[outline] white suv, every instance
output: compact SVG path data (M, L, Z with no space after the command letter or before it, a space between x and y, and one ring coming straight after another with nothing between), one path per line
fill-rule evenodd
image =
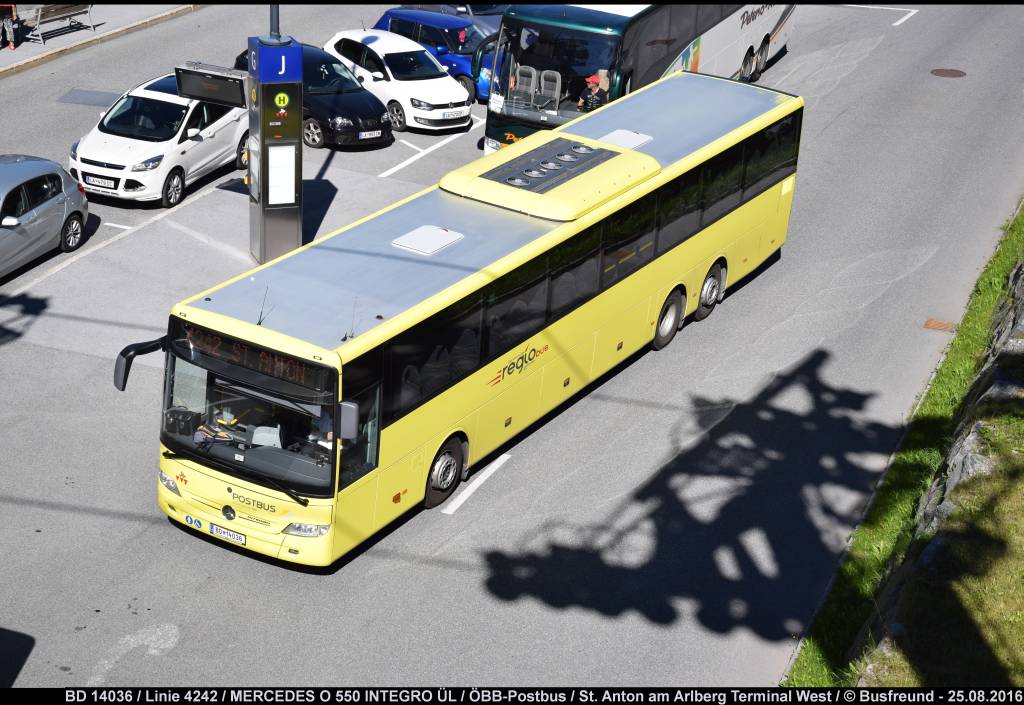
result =
M388 31L376 30L351 30L336 33L324 46L324 50L340 59L356 76L363 86L387 106L393 131L402 131L408 127L435 130L466 126L471 123L469 94L424 47L409 39Z
M87 192L123 199L142 201L160 200L165 208L177 205L184 196L186 186L221 166L234 163L238 169L245 166L248 121L246 109L227 107L181 97L177 93L175 75L170 74L148 81L121 96L86 136L72 145L69 157L69 171L84 187Z

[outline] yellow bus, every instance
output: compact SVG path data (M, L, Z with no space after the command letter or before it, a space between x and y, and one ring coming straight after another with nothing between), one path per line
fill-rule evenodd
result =
M781 247L786 238L794 187L803 103L800 97L725 79L680 71L554 130L541 132L447 174L439 184L173 307L166 337L126 347L116 362L114 385L123 391L134 356L164 349L166 364L157 492L159 507L175 522L268 556L309 565L329 565L410 508L444 503L475 463L645 345L664 348L687 318L705 319L731 286Z

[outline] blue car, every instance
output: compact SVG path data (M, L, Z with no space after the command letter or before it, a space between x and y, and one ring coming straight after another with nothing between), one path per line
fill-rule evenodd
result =
M449 15L424 10L393 8L386 11L372 28L392 32L417 42L428 50L468 92L471 100L485 101L489 98L491 53L485 53L481 64L484 68L478 77L473 76L472 67L474 51L487 34L485 29L474 23L471 17Z

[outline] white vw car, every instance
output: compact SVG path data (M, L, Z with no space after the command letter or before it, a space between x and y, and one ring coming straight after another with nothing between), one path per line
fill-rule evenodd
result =
M324 45L324 50L337 57L351 69L363 86L384 103L390 115L392 130L401 131L409 127L432 130L466 126L471 122L469 94L428 51L414 41L388 31L374 30L351 30L338 32Z
M177 93L175 74L170 74L146 82L123 95L102 115L98 124L84 137L72 145L69 156L69 171L89 193L137 201L160 200L165 208L177 205L184 196L186 186L221 166L234 163L238 169L245 166L248 122L246 109L227 107L181 97Z

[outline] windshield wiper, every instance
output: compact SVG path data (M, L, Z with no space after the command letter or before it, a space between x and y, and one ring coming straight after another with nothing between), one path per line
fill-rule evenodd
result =
M191 454L185 454L168 450L162 453L163 457L169 459L181 458L201 462L207 462L221 469L233 474L239 474L245 477L251 478L259 482L264 482L284 493L304 507L309 505L309 500L279 482L268 476L242 470L211 456L207 456L200 458Z

